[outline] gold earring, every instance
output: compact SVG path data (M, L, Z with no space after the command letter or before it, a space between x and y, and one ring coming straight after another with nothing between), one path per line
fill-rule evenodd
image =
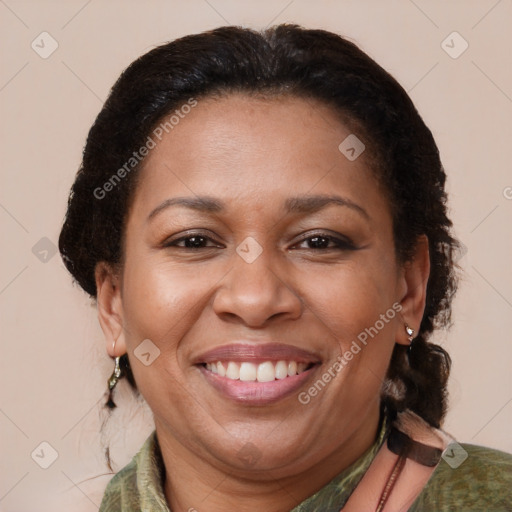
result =
M120 360L120 356L114 357L115 363L114 371L108 381L108 387L110 392L114 389L121 376Z
M107 382L108 384L108 399L105 405L111 409L117 407L112 397L114 388L115 388L118 382L123 375L122 374L120 363L121 356L115 356L114 358L115 364L113 372ZM113 343L113 352L115 352L115 346L117 339Z

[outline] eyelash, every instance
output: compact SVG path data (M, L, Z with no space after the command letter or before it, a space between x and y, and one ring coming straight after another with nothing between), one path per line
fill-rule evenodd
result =
M329 243L334 243L334 247L318 248L306 248L306 250L320 251L337 250L355 250L357 249L354 243L349 238L340 238L324 233L320 232L318 233L310 234L307 236L303 236L294 246L315 238L325 239L329 241ZM179 246L176 244L195 238L199 238L216 243L213 239L199 232L197 233L193 233L175 240L165 243L163 247L177 247L189 251L197 251L203 249L211 249L219 246L208 246L193 248L195 247L189 247Z
M330 235L326 233L318 232L320 233L309 234L308 236L304 236L298 241L296 245L315 238L325 239L335 244L333 247L321 248L322 249L307 248L310 250L320 251L335 250L355 250L356 248L355 244L349 239L345 237L341 238Z

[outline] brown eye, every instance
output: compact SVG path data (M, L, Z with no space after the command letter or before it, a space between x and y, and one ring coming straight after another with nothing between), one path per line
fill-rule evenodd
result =
M202 234L198 233L199 234L190 234L164 243L163 246L166 247L177 247L183 249L189 249L193 250L206 248L219 247L221 246L211 238Z
M194 237L189 237L179 240L179 242L183 242L185 248L200 248L204 247L207 242L208 238L201 236L192 236ZM177 242L175 245L179 246Z
M340 238L325 234L315 234L303 238L295 247L317 250L329 250L333 249L344 250L355 250L356 248L354 244L348 239ZM299 246L305 243L309 246L306 247L301 247Z

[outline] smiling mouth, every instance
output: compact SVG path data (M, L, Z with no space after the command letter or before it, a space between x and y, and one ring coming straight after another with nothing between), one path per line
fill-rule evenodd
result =
M217 391L222 397L245 406L263 406L272 404L291 396L301 388L309 383L322 365L322 361L319 355L296 346L280 343L261 343L233 342L212 349L192 359L192 363L199 371L207 385Z
M208 363L204 363L203 366L207 371L230 380L248 382L257 382L262 383L271 382L277 380L282 380L299 375L307 371L313 367L315 363L308 363L293 361L279 360L281 361L265 361L260 363L256 363L248 361L239 362L231 361L220 361Z
M320 367L320 363L310 363L280 360L280 361L247 362L221 361L199 364L197 365L206 382L222 396L243 406L253 406L257 407L268 406L290 397L297 393L312 380Z

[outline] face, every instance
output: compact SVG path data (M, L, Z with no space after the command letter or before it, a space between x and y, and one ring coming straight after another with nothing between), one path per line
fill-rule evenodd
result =
M240 94L218 99L202 99L147 155L126 224L124 267L118 276L97 271L99 313L109 349L116 338L116 356L127 351L138 387L153 411L158 435L182 454L193 454L212 466L254 474L263 469L282 475L310 468L375 436L379 410L379 394L395 342L406 343L404 320L417 330L423 310L428 257L418 257L415 264L400 265L395 257L390 206L367 162L370 147L352 162L337 147L351 133L328 106L299 98L257 99Z

